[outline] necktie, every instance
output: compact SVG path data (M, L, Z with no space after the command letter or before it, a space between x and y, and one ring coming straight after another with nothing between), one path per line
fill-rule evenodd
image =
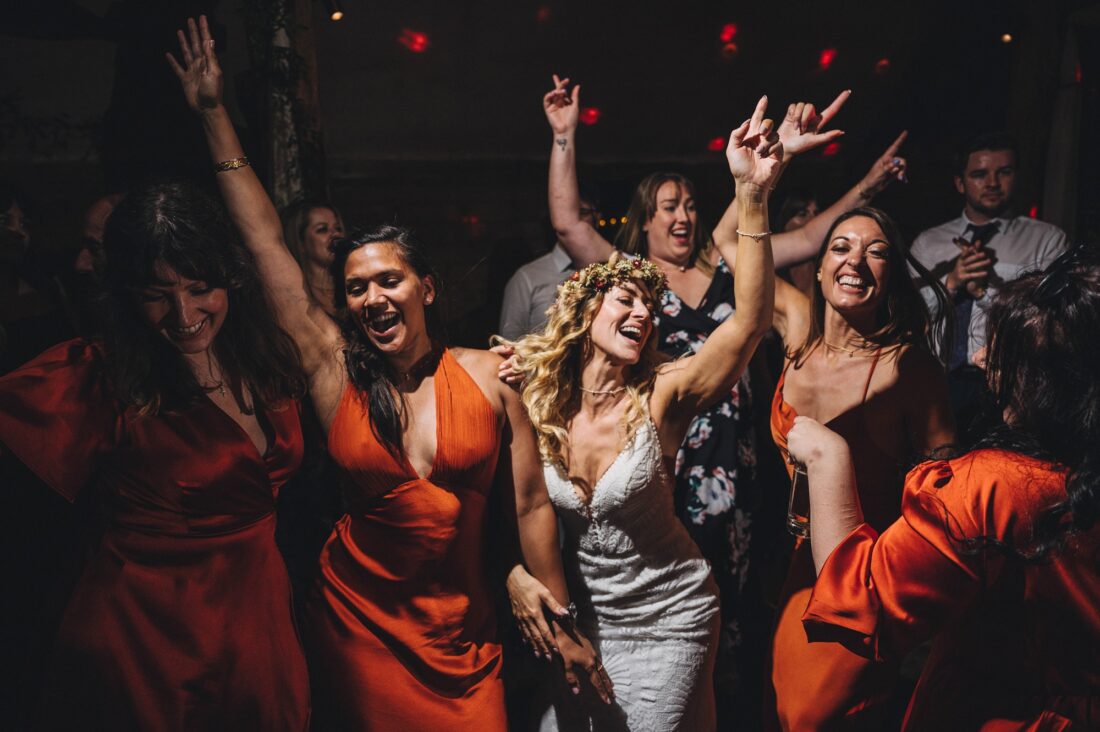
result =
M969 328L973 309L974 301L964 289L960 289L955 308L955 326L952 349L949 364L949 370L953 370L968 363ZM992 221L983 225L968 224L963 236L969 242L981 241L983 248L999 230L999 222Z

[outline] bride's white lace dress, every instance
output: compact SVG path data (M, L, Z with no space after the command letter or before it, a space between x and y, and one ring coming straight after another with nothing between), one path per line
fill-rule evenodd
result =
M605 730L710 732L716 728L712 680L719 624L718 592L708 565L674 512L672 487L663 463L655 426L647 419L593 488L590 504L583 503L559 464L543 466L547 487L565 531L563 558L571 597L578 607L578 626L595 645L614 687L615 701L609 707L593 694L560 694L542 719L541 730Z

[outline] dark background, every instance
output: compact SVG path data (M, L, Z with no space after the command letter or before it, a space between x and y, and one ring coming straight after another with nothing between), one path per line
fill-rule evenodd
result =
M323 2L312 3L328 193L349 222L394 221L415 227L429 245L446 281L452 339L480 345L495 324L500 289L513 268L545 250L546 160L550 139L539 101L555 71L583 83L582 104L600 109L600 122L579 132L582 178L600 186L606 217L622 215L635 182L654 169L680 169L696 181L704 223L714 223L733 192L722 154L707 147L746 117L760 93L767 93L778 116L789 101L808 100L823 106L845 87L854 92L834 125L848 132L834 154L810 153L791 166L781 186L813 189L825 204L854 183L901 129L908 129L909 180L876 199L910 234L958 214L960 203L951 184L953 150L979 131L1008 129L1019 137L1022 149L1017 208L1057 223L1077 238L1097 239L1100 147L1090 135L1097 122L1100 16L1096 2L787 2L782 4L483 0L444 2L343 0L344 20L330 22ZM61 250L75 235L82 210L95 198L151 174L208 171L207 153L162 56L176 47L172 32L188 14L210 13L229 84L227 94L250 153L261 148L255 114L264 101L247 40L244 11L265 7L259 0L86 1L4 3L0 35L0 175L31 193L35 243ZM416 54L398 41L405 29L426 35L427 49ZM736 53L724 53L720 35L725 24L736 23ZM1072 145L1049 171L1051 141ZM823 49L836 49L828 69L818 63Z

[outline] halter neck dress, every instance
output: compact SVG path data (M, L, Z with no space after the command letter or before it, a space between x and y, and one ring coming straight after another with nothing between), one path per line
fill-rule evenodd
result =
M351 383L345 391L329 432L329 453L345 474L345 494L349 512L339 520L321 555L321 577L309 604L307 636L318 722L322 729L375 730L505 730L504 692L500 675L501 657L486 570L484 517L501 447L499 419L477 384L447 349L442 352L434 374L437 450L429 475L419 476L407 459L394 457L372 432L368 409Z

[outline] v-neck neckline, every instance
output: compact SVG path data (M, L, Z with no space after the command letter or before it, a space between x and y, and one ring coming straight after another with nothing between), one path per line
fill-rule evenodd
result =
M438 379L440 372L445 370L444 359L448 357L449 349L443 348L434 372L431 376L432 381L431 386L433 393L433 406L435 413L435 430L436 442L435 451L432 457L427 474L422 476L412 464L407 452L402 444L402 460L405 468L414 480L430 482L435 475L442 444L441 416L442 412Z
M267 461L273 450L278 439L278 434L274 422L267 413L266 410L256 409L255 414L260 428L267 438L267 448L262 452L242 425L212 399L209 394L204 394L204 398L207 404L217 412L235 428L238 434L250 447L253 454L258 458L261 463L266 465ZM269 436L260 417L261 412L271 430Z
M625 442L611 462L606 466L592 485L591 493L587 501L584 500L578 490L576 482L569 475L569 471L563 464L559 464L569 485L574 498L587 514L591 515L598 489L607 476L629 450L633 448L637 441L641 430L648 426L648 422L638 426L631 438Z

